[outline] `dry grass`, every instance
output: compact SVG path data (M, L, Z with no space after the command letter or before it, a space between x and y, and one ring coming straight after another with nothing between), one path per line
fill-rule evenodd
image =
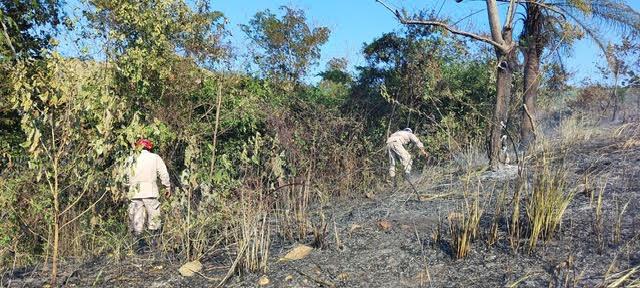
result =
M605 243L604 232L604 220L602 208L604 191L606 186L606 182L599 191L593 211L593 231L595 238L598 253L601 254L604 250Z
M284 238L290 240L298 240L305 239L309 232L313 230L308 209L311 197L309 186L302 182L304 184L297 185L293 185L278 191L278 196L275 205L276 205L275 216L278 224L276 228L280 235Z
M453 212L448 215L449 227L450 243L453 255L457 260L463 258L467 255L471 248L471 240L472 236L471 227L470 228L471 223L470 219L463 214L454 212Z
M494 245L499 239L499 232L500 220L502 219L506 198L508 187L506 184L497 197L496 201L495 206L494 214L487 234L487 244L490 246Z
M558 128L558 132L560 139L562 145L566 147L572 146L582 142L588 141L594 137L598 131L597 124L594 120L591 120L591 118L581 114L577 113L563 120L560 124Z
M482 143L476 143L463 148L460 153L457 153L452 156L452 164L456 166L459 170L468 171L478 170L486 166L489 160L486 152Z
M469 196L468 189L465 189L465 200L460 212L452 212L448 215L450 243L453 255L457 260L465 257L471 249L471 242L478 237L480 219L483 213L483 210L480 206L480 185L478 185L476 190L473 194L471 203L468 202Z
M512 210L511 217L508 228L509 234L509 243L512 251L516 252L519 250L520 244L521 227L520 218L521 215L520 210L520 204L521 194L525 186L525 181L520 179L518 187L515 192L511 202L512 206Z
M537 245L539 239L549 240L559 229L565 212L568 206L573 199L576 191L573 189L567 189L567 173L563 166L554 166L544 152L539 160L538 170L533 172L533 181L531 186L525 185L525 200L526 216L529 235L528 248L530 253Z
M614 223L613 232L614 230L613 239L613 243L618 244L621 242L622 226L623 215L628 207L631 200L627 201L621 208L621 204L619 200L620 199L616 199L616 220Z
M240 229L236 236L236 241L239 251L237 257L242 268L249 271L259 271L266 272L268 267L269 250L271 241L271 231L268 219L269 212L269 208L262 194L254 195L255 191L247 191L241 194L238 221L236 225Z
M599 287L613 288L624 287L640 287L640 266L636 266L629 269L624 270L610 275L605 275L603 282Z

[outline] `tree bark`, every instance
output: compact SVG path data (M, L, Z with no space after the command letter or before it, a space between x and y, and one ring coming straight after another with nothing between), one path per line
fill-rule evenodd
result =
M523 104L527 106L528 111L535 120L536 110L537 112L536 104L538 95L539 83L540 56L536 50L534 49L527 48L525 52L524 81L524 85ZM523 107L522 112L521 137L521 148L526 149L534 141L533 124L526 110Z
M527 19L525 28L528 36L525 40L524 59L525 63L524 68L524 84L523 103L528 110L522 109L521 138L520 146L523 150L527 149L533 140L534 136L532 118L535 119L537 109L536 104L538 95L540 67L540 59L542 51L542 44L540 39L542 32L542 16L539 5L531 4L527 4Z
M494 113L492 118L490 138L489 157L491 170L495 171L500 168L500 163L499 159L501 148L501 141L503 125L507 125L509 101L511 97L511 87L513 75L513 64L515 60L515 49L506 54L502 53L500 50L496 49L497 58L499 59L499 64L497 69L496 92L496 99Z

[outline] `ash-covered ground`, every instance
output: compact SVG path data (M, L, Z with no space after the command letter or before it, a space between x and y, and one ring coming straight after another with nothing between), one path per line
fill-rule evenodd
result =
M405 181L397 187L381 186L361 193L361 197L338 199L321 207L314 207L314 221L318 222L322 212L327 226L322 243L302 260L280 261L281 257L298 244L312 245L312 235L305 241L291 242L273 233L268 272L264 273L236 273L225 283L225 287L515 287L593 287L607 284L628 275L628 280L637 279L638 274L627 273L628 269L640 266L640 140L615 134L612 128L587 140L576 143L571 149L559 148L551 152L554 167L563 167L567 179L566 190L576 190L576 195L566 210L560 230L529 252L526 231L524 227L516 252L510 244L508 230L511 212L506 208L496 218L496 203L500 193L505 193L504 207L509 207L517 184L517 166L508 167L500 173L477 171L472 167L430 167L413 179L415 190L423 196L419 200L413 188ZM60 280L66 287L213 287L219 284L234 261L234 251L220 250L201 259L204 269L194 277L183 277L177 272L182 263L169 256L152 253L116 261L104 256L79 264L68 261L62 265ZM450 213L464 211L464 206L472 201L477 194L482 214L477 238L472 242L469 254L463 259L454 259L448 228ZM16 270L4 275L1 284L10 287L42 287L48 279L47 271L38 266ZM490 245L489 228L494 218L499 220L498 238ZM597 197L602 190L603 196L601 225L596 219ZM615 241L616 223L620 223L620 239ZM521 223L526 224L525 211L521 211Z

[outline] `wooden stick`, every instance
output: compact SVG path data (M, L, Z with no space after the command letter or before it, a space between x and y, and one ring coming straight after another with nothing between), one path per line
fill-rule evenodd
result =
M224 285L231 277L235 272L238 264L239 264L240 260L244 255L245 250L248 246L248 244L244 244L246 245L243 245L234 262L223 279L221 281L216 287L223 287Z
M300 270L294 268L295 271L302 275L319 284L330 287L335 287L337 286L333 283L329 281L314 277L314 276Z

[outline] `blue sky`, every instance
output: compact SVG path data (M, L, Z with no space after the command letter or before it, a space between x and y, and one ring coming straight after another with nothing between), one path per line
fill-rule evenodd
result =
M230 40L240 54L245 52L249 44L244 34L239 28L239 24L246 24L256 12L269 9L273 12L279 12L278 8L284 5L304 10L310 23L314 26L328 26L332 32L329 40L322 48L322 57L319 64L311 73L315 74L322 70L326 61L334 57L344 57L348 59L352 67L365 64L361 52L364 43L369 42L386 32L397 30L402 28L392 14L374 0L219 0L212 0L211 4L212 8L223 12L228 19L229 23L228 27L232 34ZM409 12L424 9L439 11L440 15L449 17L454 20L458 20L474 12L478 12L475 16L467 18L457 24L459 28L480 32L486 32L486 14L484 1L473 1L469 0L459 4L452 0L385 0L388 4L400 8L405 7ZM563 60L570 71L575 72L572 82L577 83L587 77L599 79L595 61L601 61L601 54L594 44L588 38L577 43L571 55ZM626 0L626 3L640 12L640 0ZM77 5L77 0L69 0L69 6ZM607 35L614 42L617 35ZM313 82L317 77L310 77Z
M268 8L274 12L281 6L286 5L305 10L308 19L315 25L328 26L332 32L329 40L322 50L322 58L316 71L321 70L326 61L334 57L346 57L352 66L362 65L364 61L360 51L364 42L369 42L383 33L398 30L401 26L390 13L374 0L290 0L286 1L248 0L217 0L212 3L214 9L222 11L229 20L231 30L233 34L232 42L238 47L247 47L248 43L238 25L246 23L257 12ZM451 0L387 0L386 2L395 7L405 7L409 11L424 9L440 11L440 15L448 16L456 20L463 18L473 12L481 11L475 16L460 22L459 27L471 29L475 31L486 31L486 14L484 1L469 1L458 4ZM577 43L571 56L564 59L569 71L576 72L572 82L577 83L586 77L599 78L596 63L602 55L590 39L586 39ZM627 0L626 3L640 12L640 0ZM615 41L615 35L611 35L612 41Z

